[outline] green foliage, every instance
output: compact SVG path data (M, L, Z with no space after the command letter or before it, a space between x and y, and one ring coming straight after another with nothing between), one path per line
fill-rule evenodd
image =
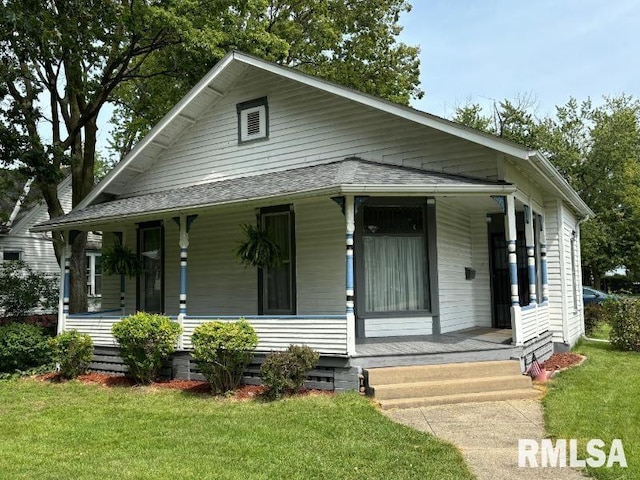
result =
M311 348L307 346L302 346L290 345L286 351L280 352L276 352L269 354L261 367L261 375L262 383L267 386L266 397L274 399L279 398L286 393L294 393L300 390L308 373L315 365L318 362L320 355Z
M606 314L604 305L596 303L592 303L585 306L584 311L584 315L585 335L590 336L598 326L607 321L605 317Z
M145 384L151 383L157 376L164 360L175 351L177 339L183 330L179 324L162 315L143 312L138 312L123 319L112 326L112 333L120 346L120 355L129 368L129 372L138 383Z
M4 310L5 316L22 318L36 310L41 309L49 311L55 309L58 303L58 287L56 279L34 270L21 260L13 262L6 262L0 265L0 309Z
M622 298L616 301L610 301L604 302L604 308L606 321L611 325L610 340L612 347L618 350L640 352L640 302L634 299Z
M139 70L141 77L121 85L116 91L117 107L112 122L115 126L114 148L121 154L128 151L192 87L227 53L234 48L240 51L312 74L343 85L399 103L408 104L411 98L421 98L423 93L419 88L419 48L401 43L398 37L402 30L399 21L401 15L411 10L411 5L406 0L328 1L305 0L294 2L275 0L269 1L233 2L233 7L219 2L191 2L175 12L167 11L167 25L180 29L182 44L169 46L149 56Z
M49 347L48 340L41 327L21 323L13 322L6 325L0 326L0 372L11 373L19 371L25 371L32 368L47 365L51 363L51 351Z
M104 273L108 275L124 275L130 278L139 274L143 268L140 260L136 254L130 248L123 246L118 240L113 246L103 249L101 260Z
M89 335L80 333L74 330L64 332L48 341L52 351L54 360L59 364L61 377L69 379L75 378L79 375L86 373L89 365L93 358L93 342Z
M248 266L263 268L277 266L281 261L281 249L271 237L267 231L259 227L249 224L245 224L241 226L244 237L235 251L235 254L241 264Z
M192 356L197 363L202 373L210 383L214 394L220 394L234 389L240 384L244 368L249 364L253 357L253 351L257 345L258 338L252 326L244 318L238 321L225 323L218 321L205 323L195 328L192 337L193 352Z

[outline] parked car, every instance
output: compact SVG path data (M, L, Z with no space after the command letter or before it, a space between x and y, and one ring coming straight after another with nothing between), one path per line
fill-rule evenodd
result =
M615 299L616 297L615 295L611 295L591 287L582 286L583 296L583 305L601 303L606 300L611 299Z

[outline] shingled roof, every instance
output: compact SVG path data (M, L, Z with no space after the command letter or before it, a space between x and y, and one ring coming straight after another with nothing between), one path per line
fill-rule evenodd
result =
M151 214L158 214L268 198L306 194L327 194L381 192L413 192L426 194L474 192L487 194L512 192L516 189L511 184L429 171L413 168L373 162L355 158L350 158L341 161L282 171L201 184L149 194L119 198L73 211L66 215L38 225L31 230L40 231L67 228L75 226Z

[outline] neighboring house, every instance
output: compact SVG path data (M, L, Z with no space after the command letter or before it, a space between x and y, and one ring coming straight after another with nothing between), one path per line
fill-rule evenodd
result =
M3 211L10 212L4 216L8 219L0 225L0 263L21 260L27 264L33 269L50 275L59 276L61 269L57 262L51 236L48 232L34 232L30 230L33 226L49 219L48 208L35 188L31 188L31 181L24 181L10 171L5 170L2 174L12 177L7 179L11 186L6 189L3 200ZM93 233L89 237L87 248L87 278L88 292L92 305L98 304L101 293L101 268L100 264L101 246L101 235ZM70 212L72 199L71 177L69 176L58 185L58 195L64 211Z
M521 358L523 369L534 351L543 359L554 349L572 346L583 332L580 261L580 222L593 213L541 153L416 110L388 102L235 51L227 56L175 106L72 213L38 226L36 230L103 230L105 246L120 237L142 257L146 269L136 280L127 280L121 306L119 277L103 279L103 309L121 308L127 314L140 310L167 313L184 326L179 349L189 352L192 329L206 320L248 318L259 334L259 353L304 343L321 352L323 368L335 371L343 385L354 385L357 368L384 365L457 362L473 359ZM232 253L242 238L241 225L257 223L267 229L285 252L279 267L258 270L241 266ZM68 315L65 311L61 329L76 328L90 334L103 353L115 345L109 328L121 315ZM190 370L177 365L178 375L189 375Z

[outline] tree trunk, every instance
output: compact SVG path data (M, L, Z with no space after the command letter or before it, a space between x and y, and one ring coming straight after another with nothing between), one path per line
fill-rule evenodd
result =
M80 232L75 238L71 246L70 269L70 285L69 308L70 313L79 313L86 312L88 308L86 272L86 257L85 250L87 238L87 232Z

